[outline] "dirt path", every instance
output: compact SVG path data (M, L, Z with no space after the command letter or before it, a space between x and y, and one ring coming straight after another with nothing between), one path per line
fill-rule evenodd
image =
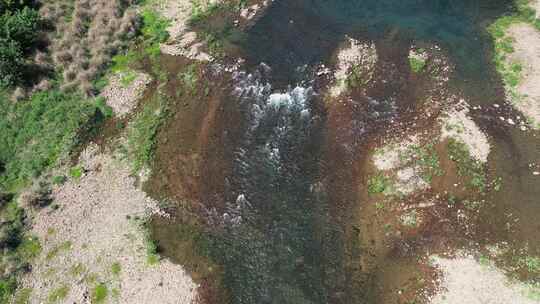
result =
M99 154L95 146L91 146L82 154L80 163L86 172L79 180L73 178L61 186L54 189L54 203L59 209L49 208L40 211L35 217L33 231L41 240L43 248L41 255L32 266L32 271L24 280L24 287L33 289L30 303L50 302L56 293L61 294L56 302L67 303L90 303L96 286L103 286L107 289L106 296L107 302L122 303L189 303L194 300L196 286L180 265L175 265L166 260L159 261L148 254L148 245L145 232L142 226L144 219L157 209L157 204L134 186L135 181L130 175L130 171L125 163L108 154Z
M540 86L538 85L540 82L540 32L531 25L520 23L511 26L507 32L514 40L514 52L510 58L511 61L517 61L523 66L522 79L518 87L518 92L526 97L515 103L516 108L532 120L536 128L540 126Z

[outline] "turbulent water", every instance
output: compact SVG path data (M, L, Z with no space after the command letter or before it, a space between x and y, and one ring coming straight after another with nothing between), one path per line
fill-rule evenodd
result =
M359 172L364 148L390 120L401 119L400 114L418 102L414 86L422 84L419 79L410 80L407 56L411 45L419 43L439 45L456 67L454 78L459 80L455 88L469 92L471 99L478 100L497 93L476 93L480 88L500 86L492 72L490 54L491 43L483 29L490 21L513 9L509 1L408 0L404 1L376 0L312 0L282 1L276 0L257 23L249 29L241 46L248 63L245 71L234 72L222 96L200 97L216 104L211 117L217 122L213 124L201 119L201 130L211 130L203 145L188 151L173 147L170 143L181 146L191 138L179 131L165 135L170 151L159 156L170 193L177 186L176 198L182 198L189 188L211 189L198 184L220 184L213 190L188 196L205 210L199 214L208 228L209 248L206 252L223 270L223 283L232 303L370 303L374 292L372 282L358 260L369 251L357 244L359 231L353 222L358 201ZM337 47L347 36L375 43L379 59L371 89L350 104L325 104L312 72L322 63L330 65ZM186 163L196 159L193 165L179 165L173 162L176 157ZM194 103L188 108L194 112L201 106ZM158 235L157 240L175 238L168 233L167 237ZM176 249L164 246L172 257ZM196 174L192 173L192 167L203 168ZM196 136L207 136L196 129ZM217 162L227 164L218 169Z

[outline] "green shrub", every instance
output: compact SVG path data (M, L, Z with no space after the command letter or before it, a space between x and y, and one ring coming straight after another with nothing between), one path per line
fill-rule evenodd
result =
M25 6L23 9L14 11L7 11L2 15L0 15L0 23L2 26L0 29L0 37L17 42L23 50L29 49L35 42L38 32L40 20L39 13L35 10Z
M141 30L144 42L145 50L146 53L151 56L156 56L160 54L159 44L165 42L169 38L169 34L167 30L170 22L166 19L161 17L158 13L151 9L146 9L141 13L142 17L143 25Z
M11 86L21 81L24 65L24 57L34 45L38 33L40 20L39 15L37 11L26 6L25 7L16 5L16 2L20 4L26 1L6 1L4 0L0 7L0 87Z
M7 39L0 37L0 88L9 86L13 85L18 82L21 78L24 61L22 51L18 43L12 40Z

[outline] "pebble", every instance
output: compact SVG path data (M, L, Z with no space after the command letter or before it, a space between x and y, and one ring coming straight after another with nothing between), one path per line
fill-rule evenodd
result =
M533 175L538 176L536 175L540 175L540 171L535 171L534 170Z

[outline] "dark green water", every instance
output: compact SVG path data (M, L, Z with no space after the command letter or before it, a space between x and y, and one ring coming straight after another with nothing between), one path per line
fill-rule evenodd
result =
M264 62L270 65L285 81L294 81L295 69L303 65L311 65L328 60L345 35L364 41L379 41L391 37L392 43L398 44L405 50L412 42L425 42L439 45L449 54L461 77L481 79L489 69L491 43L483 28L492 21L504 14L510 13L515 9L511 0L474 0L470 1L458 0L366 0L362 1L346 0L312 0L278 1L274 2L266 14L249 32L244 45L249 60L254 63Z

